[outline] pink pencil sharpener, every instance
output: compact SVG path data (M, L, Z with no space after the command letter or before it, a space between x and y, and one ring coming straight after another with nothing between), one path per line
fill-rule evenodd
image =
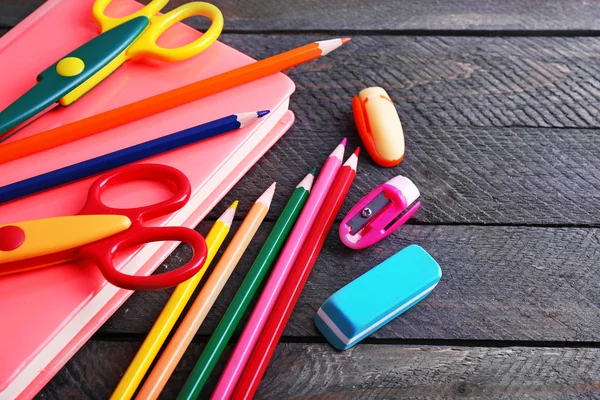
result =
M418 200L420 194L418 189L410 179L402 176L397 176L376 188L357 203L345 217L339 229L340 238L345 245L353 249L362 249L372 245L389 235L411 218L421 204Z

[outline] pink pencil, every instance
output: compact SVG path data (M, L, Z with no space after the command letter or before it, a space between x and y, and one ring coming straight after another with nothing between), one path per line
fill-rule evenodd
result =
M341 167L346 143L345 138L331 154L326 161L314 185L311 193L279 257L252 313L211 397L211 400L221 400L230 398L254 348L285 282L310 230L338 171Z

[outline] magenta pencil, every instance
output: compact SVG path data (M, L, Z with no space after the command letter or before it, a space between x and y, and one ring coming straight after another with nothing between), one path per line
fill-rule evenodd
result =
M230 398L254 348L294 263L297 258L302 247L337 173L341 167L346 143L345 138L331 154L326 161L314 185L311 193L279 257L234 350L212 394L211 399L216 400L222 400Z

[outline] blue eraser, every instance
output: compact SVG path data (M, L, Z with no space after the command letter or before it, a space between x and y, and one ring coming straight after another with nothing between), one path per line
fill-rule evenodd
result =
M424 249L417 245L410 245L356 279L329 297L318 310L315 322L318 329L336 349L346 350L416 304L430 293L441 279L442 273L438 263Z

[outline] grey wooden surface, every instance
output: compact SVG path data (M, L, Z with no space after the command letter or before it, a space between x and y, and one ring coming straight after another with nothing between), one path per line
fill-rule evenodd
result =
M405 127L407 157L398 167L383 170L362 154L357 177L339 218L372 187L398 174L408 175L421 189L423 207L407 225L377 247L356 253L341 245L334 226L257 394L258 398L407 398L600 399L600 294L597 282L600 235L600 115L597 110L600 98L598 19L600 3L592 1L420 2L366 1L263 1L215 0L226 17L226 32L219 40L258 59L315 40L350 34L352 42L327 57L286 71L298 86L290 105L298 118L293 128L241 181L197 229L205 234L214 220L234 199L241 199L238 221L272 180L279 184L268 220L226 286L162 396L173 399L229 303L294 186L313 166L320 166L334 145L346 136L352 148L360 143L351 115L350 100L362 87L383 85L394 100ZM350 351L337 353L317 332L312 322L317 308L333 292L410 243L420 244L438 260L445 276L430 297ZM103 399L109 396L171 292L135 293L37 396L41 399ZM4 32L41 4L38 0L0 0L0 27ZM170 268L187 253L182 246L161 268ZM212 378L202 397L207 397L216 377ZM190 20L190 24L202 28L202 22Z
M507 347L435 346L375 344L363 344L347 352L332 352L327 344L285 343L279 345L255 398L286 399L468 399L482 398L525 399L537 398L563 400L574 399L596 399L598 395L598 370L600 366L600 348ZM77 354L79 362L69 364L45 389L41 398L55 399L78 398L108 398L113 388L106 383L118 380L120 372L112 367L117 363L127 363L135 353L139 342L118 343L106 341L92 341ZM163 393L163 398L174 398L202 350L203 344L193 343L174 373Z

